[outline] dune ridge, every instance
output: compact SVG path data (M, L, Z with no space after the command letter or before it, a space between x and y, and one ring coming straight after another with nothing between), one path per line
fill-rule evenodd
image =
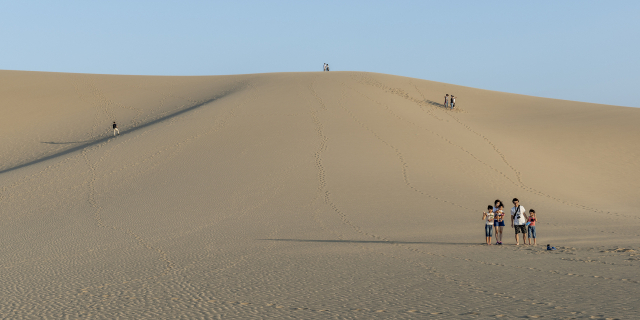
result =
M358 318L373 319L527 317L564 318L632 318L638 314L638 215L639 148L634 148L640 135L638 109L509 94L398 76L360 72L285 73L196 77L129 76L0 71L1 147L2 280L1 318L221 318L242 319L283 318ZM503 246L485 246L481 212L498 197L508 206L516 196L527 210L534 207L539 217L537 246L514 246L513 229L506 225ZM446 110L442 105L445 92L457 96L456 110ZM114 138L110 125L116 120L122 133ZM549 253L544 247L549 242L560 249Z

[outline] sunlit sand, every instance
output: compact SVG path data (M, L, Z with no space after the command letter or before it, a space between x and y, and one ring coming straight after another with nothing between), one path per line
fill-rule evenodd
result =
M477 89L391 75L357 72L286 73L203 77L149 77L0 71L0 138L1 290L0 317L10 319L44 318L137 319L181 318L190 319L467 318L513 317L576 318L632 318L638 315L639 253L640 109L532 97ZM537 211L537 246L515 245L513 230L507 222L503 246L486 246L481 212L497 198L509 208L515 196L525 208ZM456 95L456 110L446 110L442 105L446 93ZM116 121L121 134L114 138L111 122ZM559 250L546 252L547 242Z

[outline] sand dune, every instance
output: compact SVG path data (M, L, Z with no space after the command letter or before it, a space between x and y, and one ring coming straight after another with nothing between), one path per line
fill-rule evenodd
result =
M200 77L155 77L0 71L0 140L1 289L0 317L9 319L70 318L112 319L171 318L199 319L456 318L523 317L566 318L634 318L638 316L640 215L638 211L640 110L495 92L409 78L364 72L290 73ZM484 246L482 211L498 197L508 204L513 196L538 213L538 246L515 246L512 228L506 227L504 246ZM445 93L457 95L457 110L445 110L441 104ZM114 138L110 122L117 121L122 134ZM551 253L543 249L548 242L560 249Z

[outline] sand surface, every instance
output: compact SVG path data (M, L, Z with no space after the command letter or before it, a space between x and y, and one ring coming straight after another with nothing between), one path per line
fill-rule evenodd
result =
M206 77L153 77L0 71L0 244L0 317L4 319L265 319L352 319L595 318L638 319L640 288L640 169L640 109L530 97L381 74L354 72L289 73ZM509 205L513 196L538 213L538 246L516 246L511 227L505 227L504 246L485 246L482 211L497 198ZM445 93L457 95L457 110L449 111L442 107ZM113 138L111 121L117 121L122 135ZM559 247L557 251L545 251L546 243Z

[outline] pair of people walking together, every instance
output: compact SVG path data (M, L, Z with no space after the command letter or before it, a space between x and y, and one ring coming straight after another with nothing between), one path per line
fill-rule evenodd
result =
M537 221L535 210L530 209L528 215L525 208L519 203L519 199L515 198L512 201L514 206L511 210L511 226L515 231L515 235L516 245L519 245L519 234L522 233L523 243L526 244L528 238L528 244L531 244L532 237L535 246L537 244L536 237L537 237L535 224ZM503 230L505 225L505 215L503 211L504 206L501 200L495 200L494 206L488 205L488 212L483 212L483 216L482 219L486 221L485 226L486 245L491 245L491 238L495 228L495 234L496 244L502 245Z
M455 96L447 94L445 96L445 100L444 104L445 108L450 108L451 111L455 106Z

